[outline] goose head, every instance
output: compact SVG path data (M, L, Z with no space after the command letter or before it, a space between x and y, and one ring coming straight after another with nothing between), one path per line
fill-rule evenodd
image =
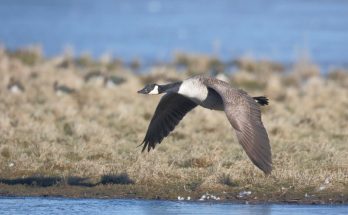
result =
M139 90L138 93L143 94L161 94L163 92L161 88L158 84L154 83L155 84L150 84L146 85L143 89Z

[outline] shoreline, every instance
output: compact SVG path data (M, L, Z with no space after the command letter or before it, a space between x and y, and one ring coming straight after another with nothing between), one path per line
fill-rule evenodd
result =
M251 194L246 196L239 196L243 191L229 188L225 189L217 188L219 189L206 188L188 192L184 190L178 190L176 186L167 186L162 189L155 187L140 185L99 185L91 187L87 187L64 185L56 185L48 187L42 187L23 185L10 185L0 184L0 197L31 197L64 198L70 198L74 199L78 198L95 199L126 199L149 200L179 201L190 202L228 203L245 204L293 204L306 205L310 204L315 205L348 205L348 196L342 193L332 192L313 192L303 195L303 193L295 192L282 193L278 192L264 193L250 191ZM201 199L203 195L208 196L215 196L220 198L218 200L210 198ZM178 197L185 198L179 200ZM186 197L190 197L189 201Z

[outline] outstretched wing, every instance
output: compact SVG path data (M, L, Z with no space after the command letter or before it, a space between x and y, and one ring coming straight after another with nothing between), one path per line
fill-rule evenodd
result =
M160 101L151 120L146 134L144 139L142 143L144 145L142 151L143 151L147 148L149 152L152 147L154 149L156 144L161 142L175 127L186 114L187 113L197 106L197 104L191 100L179 94L174 93L170 93L163 96Z
M227 84L215 80L213 81L207 81L205 84L217 92L223 100L224 104L224 109L227 117L232 126L235 130L239 142L242 146L253 163L264 172L268 175L272 170L272 160L271 149L268 136L265 128L261 120L261 113L260 108L256 101L244 91L232 88Z

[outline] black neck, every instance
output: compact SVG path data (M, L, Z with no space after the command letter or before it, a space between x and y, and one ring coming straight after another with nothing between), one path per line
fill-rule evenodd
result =
M159 85L159 93L169 93L167 92L177 93L179 90L181 84L182 84L181 80L180 82L176 82L164 85Z

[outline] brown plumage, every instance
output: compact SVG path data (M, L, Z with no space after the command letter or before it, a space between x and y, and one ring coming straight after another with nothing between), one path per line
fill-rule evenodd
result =
M256 101L244 91L239 89L235 89L231 87L226 83L221 81L208 79L204 82L207 86L213 89L220 95L223 100L224 106L224 111L228 119L235 131L239 142L242 146L253 163L267 174L271 172L272 168L271 149L268 136L261 119L261 114L260 107Z
M144 145L142 151L146 150L154 149L156 144L161 142L175 127L186 114L198 105L207 108L215 110L223 110L236 133L239 142L253 163L268 175L272 169L272 158L268 135L261 120L261 116L260 105L267 105L269 100L265 97L252 97L242 90L233 88L227 83L211 77L201 75L193 77L182 82L178 82L174 84L164 85L150 84L138 93L153 94L167 93L160 101L151 120L145 137L143 143Z

